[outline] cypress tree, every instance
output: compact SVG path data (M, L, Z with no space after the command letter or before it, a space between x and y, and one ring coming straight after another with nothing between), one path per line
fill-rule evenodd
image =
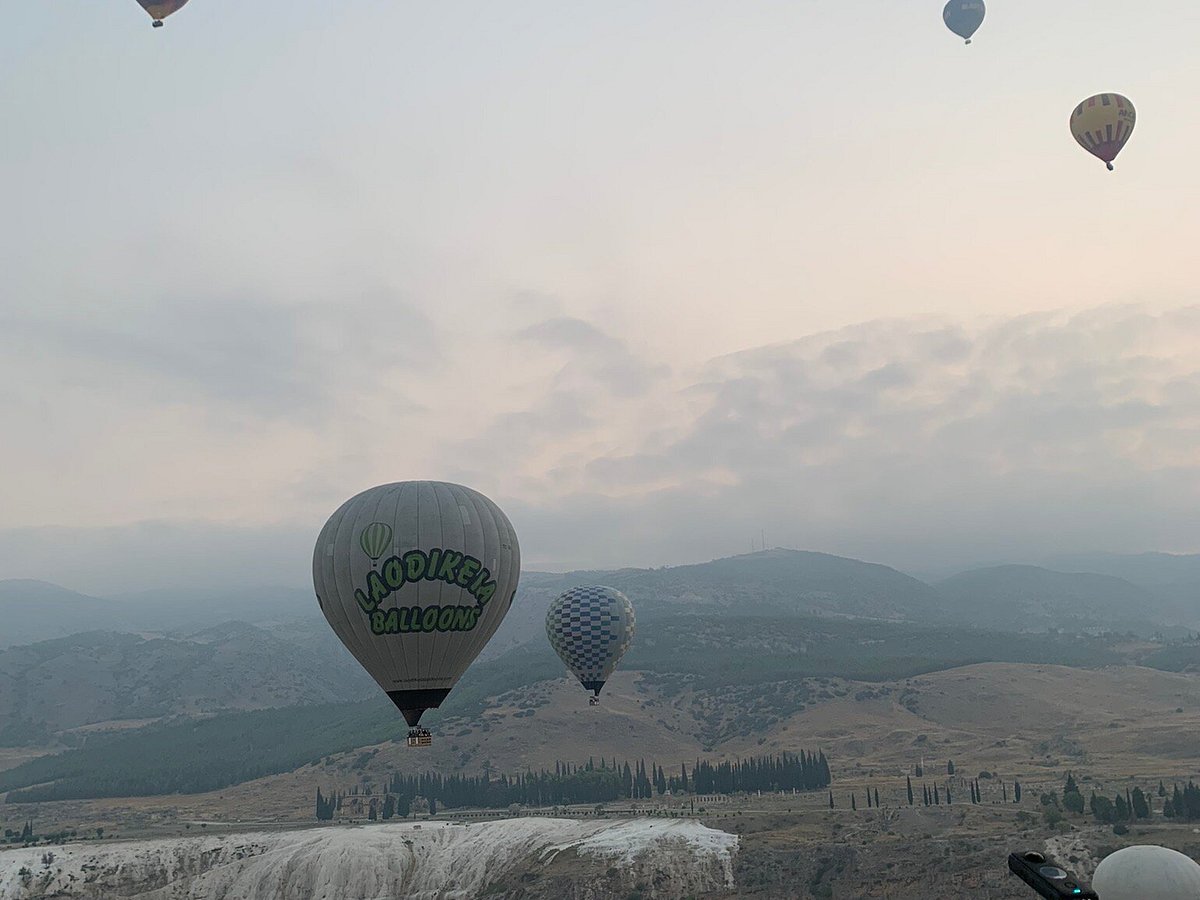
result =
M909 807L914 805L914 794L911 779L911 777L907 777L907 798Z

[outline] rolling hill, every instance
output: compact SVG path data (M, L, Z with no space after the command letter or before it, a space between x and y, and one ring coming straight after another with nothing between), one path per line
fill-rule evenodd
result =
M1148 590L1117 577L1090 573L1065 573L1032 566L1007 565L974 570L957 575L936 585L949 605L954 620L971 622L983 627L1017 631L1041 631L1061 629L1073 632L1091 630L1114 630L1148 634L1163 620L1163 601Z
M88 631L107 630L134 632L192 632L233 620L257 623L289 622L300 619L322 620L312 592L271 586L257 586L241 590L206 591L198 590L152 591L123 596L102 598L78 593L44 581L18 579L0 581L0 648L57 638Z

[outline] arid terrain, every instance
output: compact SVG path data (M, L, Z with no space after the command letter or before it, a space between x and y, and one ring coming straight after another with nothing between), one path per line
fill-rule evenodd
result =
M1200 677L1132 667L1095 670L988 663L878 685L826 678L808 685L812 700L758 737L731 736L713 751L702 746L705 722L737 715L735 690L724 707L715 696L684 691L666 697L644 673L626 672L613 679L600 707L589 707L578 687L564 679L542 683L526 694L497 698L476 722L445 720L436 731L436 746L452 754L408 749L398 740L333 756L317 764L207 794L0 805L8 827L33 817L42 832L65 831L103 840L182 838L312 827L314 792L349 791L381 783L392 773L456 768L514 773L568 759L636 754L663 766L816 747L828 754L834 775L833 791L808 794L656 799L558 810L448 810L436 819L465 822L547 814L612 821L635 816L694 820L742 839L733 865L737 892L704 891L703 896L823 897L924 897L929 890L972 890L972 897L1025 897L1007 875L1004 860L1009 849L1048 846L1075 860L1081 871L1121 844L1152 839L1200 855L1200 832L1161 818L1162 802L1153 792L1160 780L1168 785L1197 775L1196 734L1200 734ZM1139 785L1151 796L1152 817L1120 838L1088 817L1074 817L1053 828L1044 822L1041 793L1060 795L1067 772L1073 772L1084 792L1118 793ZM535 865L528 880L507 886L511 896L542 896L530 884L544 873ZM348 805L339 821L368 826L363 806ZM923 764L915 806L908 806L905 781ZM924 807L920 786L937 784L940 804ZM980 784L980 804L969 803L970 781ZM878 792L881 808L867 808L867 792ZM1021 803L1011 802L1014 781L1024 787ZM644 884L644 896L676 896ZM593 897L627 896L598 886ZM11 864L13 850L3 852L0 867Z

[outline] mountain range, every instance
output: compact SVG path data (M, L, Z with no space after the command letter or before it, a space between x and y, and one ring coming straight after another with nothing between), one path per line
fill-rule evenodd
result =
M931 585L883 565L819 553L777 549L694 565L667 568L525 574L512 610L453 698L463 714L500 691L562 673L541 637L546 610L557 594L575 585L604 583L625 591L638 610L639 634L625 664L696 690L714 690L789 677L898 677L971 661L1048 661L1060 651L1033 638L1037 633L1100 634L1106 631L1177 635L1200 624L1200 560L1162 555L1089 558L1103 572L1065 572L1030 566L997 566L971 570ZM44 743L51 735L70 743L75 730L102 723L357 700L374 695L374 684L335 639L305 591L265 588L211 596L157 593L107 599L78 594L43 581L0 581L0 654L0 744ZM1193 653L1162 650L1151 664L1175 671L1191 667ZM1063 647L1062 659L1104 659L1108 649L1083 643ZM971 629L1028 636L1020 641L982 636ZM482 680L472 677L494 663L498 667Z

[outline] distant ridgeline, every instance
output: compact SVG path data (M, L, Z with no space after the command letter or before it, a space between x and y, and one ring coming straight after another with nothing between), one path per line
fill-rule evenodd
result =
M695 761L690 774L685 763L673 775L652 761L648 770L643 759L632 766L628 761L590 759L582 766L559 762L553 771L528 772L514 776L412 775L393 774L378 793L372 786L356 787L350 792L326 795L318 789L316 799L316 817L321 820L333 819L337 814L387 819L409 815L417 798L428 804L430 813L439 808L505 808L514 805L535 807L610 802L625 799L646 799L662 796L729 794L758 791L781 792L825 790L832 783L830 769L824 753L801 752L726 762Z

